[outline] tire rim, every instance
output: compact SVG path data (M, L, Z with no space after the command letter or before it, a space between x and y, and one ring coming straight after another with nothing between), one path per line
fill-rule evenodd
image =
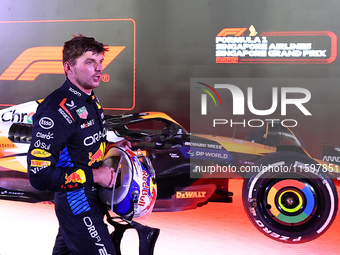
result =
M307 183L301 180L291 179L286 179L284 180L279 180L272 185L268 187L265 193L264 202L265 209L270 217L275 221L281 224L286 225L292 226L296 225L300 225L308 221L312 218L314 213L317 208L316 194L313 188Z

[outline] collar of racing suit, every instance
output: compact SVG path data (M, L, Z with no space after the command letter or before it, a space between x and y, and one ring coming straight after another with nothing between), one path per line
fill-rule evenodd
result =
M96 97L92 89L91 94L92 95L89 95L80 90L79 88L70 82L68 78L67 77L63 85L62 86L63 89L74 95L78 98L91 104L92 103L93 103L96 101Z

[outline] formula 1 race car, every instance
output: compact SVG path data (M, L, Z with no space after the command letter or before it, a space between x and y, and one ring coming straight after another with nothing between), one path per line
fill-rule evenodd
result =
M192 134L167 115L159 112L145 112L118 116L106 116L106 124L109 132L114 132L116 136L123 137L132 142L132 150L147 156L151 161L156 173L157 189L157 200L153 211L173 211L191 209L204 205L209 201L232 202L232 193L228 189L228 179L233 178L243 178L243 200L244 208L251 222L265 235L275 240L287 243L301 243L315 239L326 231L335 219L338 206L338 198L336 188L332 179L340 175L337 166L312 158L306 151L303 143L296 134L286 127L272 123L254 130L243 140L219 136ZM37 191L30 186L27 176L26 154L32 135L32 116L40 102L36 101L7 108L0 111L1 120L0 125L1 136L0 165L0 198L30 202L53 201L53 193ZM44 136L54 136L47 132Z

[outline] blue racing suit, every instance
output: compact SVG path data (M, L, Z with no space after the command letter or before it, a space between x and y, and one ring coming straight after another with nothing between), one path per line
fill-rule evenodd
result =
M95 94L87 95L66 79L65 83L59 88L50 94L39 106L36 113L33 117L33 127L32 140L27 158L29 179L33 187L39 190L49 190L55 192L55 209L59 224L59 232L57 236L53 254L72 254L93 255L116 254L109 232L103 218L106 208L99 198L97 192L97 184L93 183L92 169L101 167L104 155L106 142L106 131L103 111Z

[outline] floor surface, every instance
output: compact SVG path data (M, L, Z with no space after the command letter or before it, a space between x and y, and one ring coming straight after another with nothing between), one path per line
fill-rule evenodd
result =
M156 245L154 255L185 255L189 254L198 255L211 254L215 255L242 254L268 254L283 255L292 254L296 255L317 254L340 254L340 217L338 216L329 230L323 235L317 239L307 243L294 245L281 243L270 239L261 234L249 221L242 207L241 192L242 180L230 180L230 190L234 192L234 203L210 203L198 209L170 213L154 212L148 220L139 221L143 224L162 229ZM54 213L54 206L50 204L35 204L0 200L0 255L47 255L51 253L58 227L57 220ZM122 255L128 255L138 254L138 240L137 233L131 229L126 232L122 242Z

